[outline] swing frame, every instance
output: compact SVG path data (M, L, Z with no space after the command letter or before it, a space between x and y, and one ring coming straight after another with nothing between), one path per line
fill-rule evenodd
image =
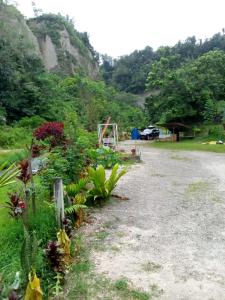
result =
M99 146L107 146L115 148L118 144L118 125L115 123L109 123L111 124L106 123L104 124L98 124L98 134ZM104 128L108 128L111 127L113 135L113 137L111 138L104 138L104 131L103 133Z

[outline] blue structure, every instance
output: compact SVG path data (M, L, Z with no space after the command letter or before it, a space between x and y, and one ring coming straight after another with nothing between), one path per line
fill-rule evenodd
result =
M138 129L137 128L133 128L131 132L131 138L132 140L136 140L140 139L140 135Z

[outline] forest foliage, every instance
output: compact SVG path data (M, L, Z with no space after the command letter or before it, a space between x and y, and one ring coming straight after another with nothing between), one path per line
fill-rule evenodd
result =
M17 28L10 26L10 19L23 17L13 6L7 6L1 0L1 7L5 9L7 16L7 22L4 17L0 18L0 28L2 29L0 35L0 75L1 79L0 84L0 120L2 124L11 124L19 121L24 118L38 116L48 121L58 120L63 121L66 116L66 112L72 111L77 113L80 125L89 130L96 130L98 122L103 122L110 115L113 121L118 123L121 128L128 129L138 123L145 124L145 117L143 111L135 105L135 100L133 96L125 93L121 93L112 87L106 86L103 80L93 80L80 71L75 74L56 74L48 72L44 69L43 61L33 49L28 40L22 35L17 34ZM45 21L48 35L54 40L55 44L59 43L58 30L62 30L63 26L68 30L72 41L79 51L86 53L91 52L97 63L98 59L98 55L91 45L89 41L87 33L80 33L76 31L70 20L59 15L44 15L38 17L39 22ZM46 34L46 32L39 33L39 35ZM27 22L32 23L33 19Z
M193 36L188 38L182 42L180 41L175 45L171 47L167 46L160 47L155 51L148 47L141 51L135 51L129 55L124 56L114 60L106 55L102 57L103 62L102 66L103 76L107 84L112 85L122 91L130 92L138 94L144 93L148 95L145 105L148 119L153 123L157 122L164 123L170 121L181 121L187 123L200 123L205 122L218 123L222 121L224 117L225 103L224 91L225 85L225 69L224 65L225 45L225 37L224 33L217 33L211 38L204 41L198 40Z

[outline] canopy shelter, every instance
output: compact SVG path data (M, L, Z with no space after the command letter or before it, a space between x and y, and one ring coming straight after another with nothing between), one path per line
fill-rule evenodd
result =
M99 146L102 145L103 145L115 148L118 144L118 127L116 123L107 123L103 124L98 124L98 136Z
M163 124L157 123L158 126L164 127L168 129L173 135L176 135L176 141L179 141L181 133L184 135L181 137L189 138L193 138L195 135L193 130L191 126L178 122L168 122Z

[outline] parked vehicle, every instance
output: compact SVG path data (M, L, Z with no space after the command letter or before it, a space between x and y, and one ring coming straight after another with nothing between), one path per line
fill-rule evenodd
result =
M152 125L150 125L150 126L142 131L141 131L140 135L140 139L143 140L151 140L159 137L160 131L159 129Z

